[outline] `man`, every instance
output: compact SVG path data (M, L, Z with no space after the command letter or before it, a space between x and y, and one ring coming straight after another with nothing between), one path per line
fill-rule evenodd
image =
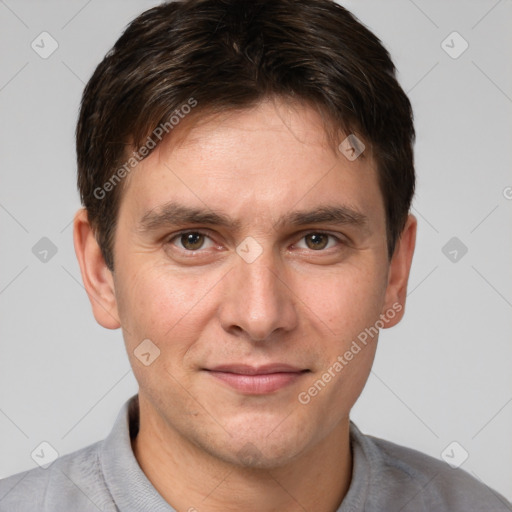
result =
M340 6L328 0L188 0L164 4L142 14L130 25L94 73L85 90L77 130L78 183L84 207L75 217L73 242L96 320L108 329L121 328L140 392L124 406L108 439L61 458L49 466L10 477L0 484L0 511L305 511L509 511L506 500L461 471L413 450L363 435L348 417L365 384L374 358L379 330L397 324L403 316L408 276L415 244L416 219L408 213L414 190L413 143L414 133L410 103L397 82L390 57L377 38Z

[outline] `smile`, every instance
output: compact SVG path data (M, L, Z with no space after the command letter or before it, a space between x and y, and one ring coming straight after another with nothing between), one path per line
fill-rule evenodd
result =
M245 365L230 365L228 366L221 366L207 370L212 377L218 380L242 393L257 395L272 393L295 383L303 377L310 370L304 370L287 365L270 365L259 367L253 367Z

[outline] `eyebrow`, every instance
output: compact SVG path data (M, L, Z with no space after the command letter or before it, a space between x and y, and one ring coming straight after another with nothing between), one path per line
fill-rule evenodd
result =
M186 206L175 202L169 202L144 213L137 226L139 231L151 232L165 227L189 224L201 224L229 228L233 230L240 230L242 223L223 213L214 211L210 209L204 209ZM326 224L349 225L362 228L368 228L369 218L351 207L335 205L325 205L310 210L290 212L280 218L273 226L277 229L290 225L299 226L311 224Z
M368 227L369 220L367 216L353 209L346 206L322 206L309 211L293 211L279 219L274 227L278 228L288 224L295 226L299 226L311 224L322 224L327 223L341 225L352 225L356 227Z
M187 206L173 202L168 202L161 206L146 212L142 217L138 224L139 231L153 231L166 226L188 224L204 224L217 226L228 227L236 230L241 227L241 223L224 214L207 209L201 209Z

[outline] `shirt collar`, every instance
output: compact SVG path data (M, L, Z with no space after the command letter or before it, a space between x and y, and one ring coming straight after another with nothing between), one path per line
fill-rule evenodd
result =
M130 436L135 437L138 431L139 415L137 394L126 402L119 413L112 430L103 443L100 455L100 461L107 486L117 507L120 512L176 512L162 497L147 478L140 467L133 453Z
M138 396L134 395L125 403L119 413L110 433L103 443L100 455L100 461L107 486L119 512L176 512L162 497L147 478L140 467L133 453L131 439L137 435L139 427L139 417ZM354 423L350 422L350 437L352 456L352 479L347 493L337 512L358 512L364 510L365 499L369 492L371 472L371 466L369 458L372 458L365 437Z

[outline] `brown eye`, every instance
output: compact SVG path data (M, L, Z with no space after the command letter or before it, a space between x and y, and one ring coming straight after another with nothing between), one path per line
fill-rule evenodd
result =
M329 239L329 235L321 233L313 233L307 235L304 237L306 244L309 249L315 250L319 250L323 249L328 245Z
M205 239L205 235L200 233L190 232L189 233L185 233L180 236L180 241L183 247L188 250L192 251L200 249L204 244Z

